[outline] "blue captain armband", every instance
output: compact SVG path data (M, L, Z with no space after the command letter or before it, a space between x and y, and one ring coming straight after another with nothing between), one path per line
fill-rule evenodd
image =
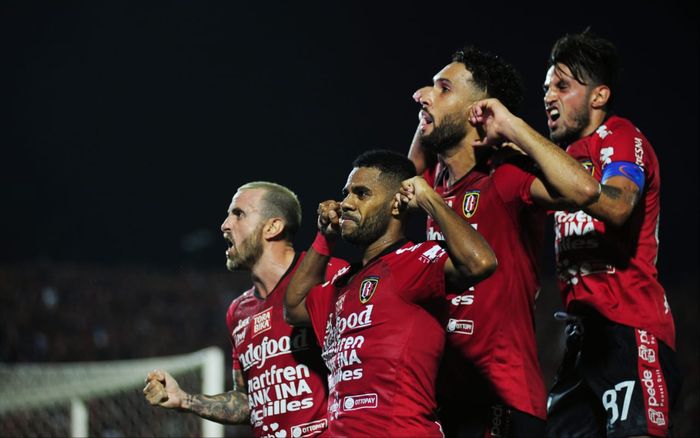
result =
M607 165L603 171L601 183L605 184L608 179L615 176L623 176L635 183L639 187L640 193L644 190L645 177L643 168L633 163L624 161L615 161Z

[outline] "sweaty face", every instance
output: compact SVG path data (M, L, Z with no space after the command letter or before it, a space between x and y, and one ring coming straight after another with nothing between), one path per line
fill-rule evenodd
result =
M344 191L345 197L341 204L342 212L340 223L341 235L343 239L358 246L365 247L378 240L387 230L388 225L392 217L391 212L392 202L394 193L389 193L386 183L381 180L380 171L375 168L362 167L353 169L349 176Z
M259 210L264 193L263 189L248 189L237 192L234 196L228 211L228 215L221 226L224 238L230 246L226 251L226 265L229 270L250 270L258 261L263 254L262 233L264 222Z
M422 146L436 153L442 153L454 147L466 136L470 126L468 122L468 108L476 100L485 96L474 85L472 75L462 63L452 62L435 75L432 86L422 88L414 93L414 99L422 106L419 114L421 142Z
M562 64L558 64L549 68L545 79L544 88L545 93L544 100L548 126L550 133L550 139L557 144L566 145L584 136L589 127L591 121L589 104L591 96L591 88L577 81L572 75L568 67Z

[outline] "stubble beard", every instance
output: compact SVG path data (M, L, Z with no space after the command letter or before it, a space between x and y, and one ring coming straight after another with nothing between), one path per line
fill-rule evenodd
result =
M364 224L357 224L357 227L352 231L347 233L341 231L341 237L346 241L354 245L362 247L366 247L378 240L386 231L391 217L389 213L384 214L380 211L375 214L368 217Z
M236 246L236 251L233 258L227 257L226 262L226 266L229 271L251 270L254 265L258 262L262 255L263 251L261 232L262 230L262 224L257 227L240 245Z
M570 127L566 127L564 124L560 125L561 129L559 132L550 130L550 139L556 144L565 147L579 139L582 138L584 129L590 124L590 113L584 108L579 109L581 110L575 111L572 115L572 122Z
M447 114L439 125L435 125L431 133L427 135L421 136L421 146L430 151L437 154L442 154L458 145L466 136L467 132L466 125L466 115L463 117L458 113Z

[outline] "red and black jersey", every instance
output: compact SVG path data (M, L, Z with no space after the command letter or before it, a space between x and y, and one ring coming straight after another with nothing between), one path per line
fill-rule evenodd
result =
M321 359L321 351L310 328L294 328L284 321L283 306L286 289L304 254L296 257L292 265L265 299L259 298L253 287L231 302L226 317L232 348L233 370L242 372L247 384L249 405L251 410L251 424L255 436L261 437L284 433L288 437L304 437L315 436L327 428L327 403L326 370ZM348 264L338 259L332 259L327 268L327 275L332 276L340 268Z
M618 323L648 331L672 348L675 348L675 330L672 314L663 288L657 279L656 261L658 250L658 228L660 207L659 166L654 150L641 132L628 119L612 116L591 135L575 142L567 148L567 152L581 163L600 181L607 165L622 161L637 165L644 171L644 184L640 200L625 224L618 228L608 226L582 211L574 212L555 212L555 244L558 274L563 300L573 313L579 305L592 307L608 319Z
M538 360L534 321L534 302L539 289L539 263L543 239L545 210L533 204L530 195L530 187L535 177L532 171L532 162L524 157L508 160L492 170L475 168L451 186L447 187L446 174L441 163L425 172L424 176L450 207L473 226L485 239L494 251L498 261L498 268L491 276L461 294L448 294L449 318L446 326L448 345L438 390L448 403L463 403L467 400L484 399L483 394L475 394L475 380L485 380L487 385L502 402L513 408L543 419L546 415L546 392ZM427 227L427 239L443 239L438 223L428 216ZM476 369L478 379L465 371L465 361Z
M389 248L364 266L342 271L331 281L313 288L307 297L306 304L314 329L323 340L323 357L329 370L329 436L443 436L436 416L435 383L444 344L445 291L444 264L448 257L444 248L437 242L412 243L403 241Z

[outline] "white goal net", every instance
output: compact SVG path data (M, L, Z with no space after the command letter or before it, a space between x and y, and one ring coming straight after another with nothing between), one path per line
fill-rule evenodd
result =
M173 411L149 406L142 394L146 374L157 367L169 371L188 392L210 394L224 393L224 356L222 350L215 346L186 355L122 361L32 364L0 364L0 436L75 436L122 437L145 436L224 436L224 429L222 425L201 419L194 415L177 415Z

